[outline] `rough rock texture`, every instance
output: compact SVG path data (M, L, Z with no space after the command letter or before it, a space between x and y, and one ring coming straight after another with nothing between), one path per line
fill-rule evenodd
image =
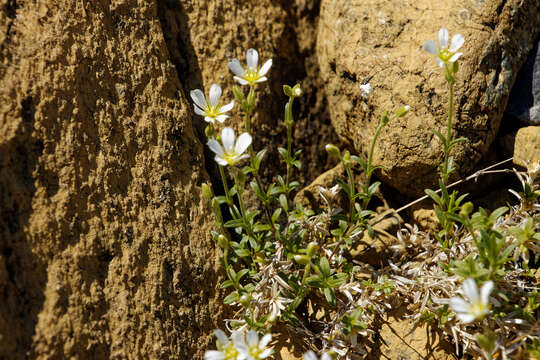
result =
M515 139L514 154L514 158L513 160L515 164L519 165L531 170L540 165L540 126L531 126L519 129Z
M200 195L200 184L208 178L202 164L202 148L192 128L190 107L183 93L175 67L170 61L158 14L157 1L118 0L111 3L103 1L61 1L38 5L33 1L0 1L0 12L0 235L0 358L87 359L132 358L177 359L200 358L221 313L216 287L219 267L214 247L209 237L211 215Z
M454 155L461 174L468 174L486 151L497 133L501 117L516 74L536 40L540 29L540 2L515 0L454 0L438 3L434 7L432 1L422 0L391 2L382 0L350 1L323 0L318 30L317 51L322 76L325 81L332 122L339 136L350 143L359 152L366 153L380 116L386 110L394 110L407 103L412 109L408 115L390 123L384 131L376 148L374 160L386 168L379 174L384 181L403 192L412 195L419 195L424 188L435 186L437 175L437 166L443 158L442 145L431 130L445 131L447 112L448 92L444 76L432 56L421 49L425 41L436 38L439 27L447 27L451 34L460 33L466 38L456 86L456 119L454 127L457 136L465 136L469 140L456 147ZM371 94L363 98L359 84L371 83Z
M233 76L227 66L227 62L237 57L243 65L247 48L256 48L259 53L259 64L272 57L273 65L268 75L269 81L257 85L258 105L252 124L255 148L269 147L267 162L273 166L264 166L266 178L270 178L281 171L276 148L286 142L286 134L283 122L283 109L287 99L283 94L282 85L301 82L305 95L295 104L295 116L299 120L295 125L295 146L303 147L304 168L299 177L306 181L310 181L320 174L320 169L332 163L324 150L326 143L338 141L331 125L324 98L319 90L321 86L314 54L316 18L318 14L320 0L298 0L291 2L268 0L253 0L239 2L235 0L214 1L198 0L189 1L172 0L160 2L159 13L171 59L183 81L183 88L187 95L191 89L200 88L207 94L212 82L222 86L227 103L232 97ZM237 104L226 124L244 132L244 119ZM200 115L194 117L195 126L201 135L206 124ZM244 93L248 93L248 87L243 87ZM297 38L296 29L300 32Z

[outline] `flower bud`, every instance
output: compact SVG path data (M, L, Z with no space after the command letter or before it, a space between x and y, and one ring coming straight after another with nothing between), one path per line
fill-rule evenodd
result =
M235 98L240 104L244 101L245 97L243 92L242 91L240 87L235 85L234 87L233 85L233 93Z
M344 165L349 165L351 160L351 155L349 151L347 150L344 152L343 159L342 158Z
M215 130L213 124L209 124L205 129L205 134L208 139L212 139L215 138Z
M329 155L333 156L339 159L340 157L340 151L338 147L332 144L327 144L325 147L325 148Z
M473 211L474 207L472 203L473 202L467 202L461 207L460 214L461 216L465 216L466 217Z
M397 117L401 117L405 115L410 111L410 106L408 105L406 105L402 107L395 112L395 116Z
M213 196L212 191L208 185L209 184L203 183L201 187L202 189L203 196L208 200L211 200Z
M283 90L285 95L289 97L292 97L293 95L293 89L288 85L283 85Z
M308 256L304 255L296 255L295 254L294 259L297 263L302 265L306 265L310 263L310 260Z
M296 84L292 89L292 95L290 96L298 97L302 96L303 92L301 88L300 89L300 84Z
M388 124L386 123L388 123L390 119L388 115L388 112L386 112L382 115L381 120L381 124L384 126Z
M228 248L229 244L229 243L227 239L224 235L220 234L219 236L218 234L217 241L219 246L225 249Z
M240 297L239 302L241 304L246 308L248 308L250 305L251 299L249 295L247 294L245 294Z
M316 242L310 242L307 247L306 253L307 251L307 256L310 258L312 258L315 252L318 251L319 247L318 243Z

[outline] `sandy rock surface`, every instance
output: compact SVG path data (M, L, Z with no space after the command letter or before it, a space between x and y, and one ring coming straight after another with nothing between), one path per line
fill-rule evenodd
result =
M532 170L539 166L540 166L540 126L528 126L530 127L521 128L516 134L514 150L514 163L527 169Z
M209 235L211 214L200 194L200 184L207 180L201 146L192 127L190 106L184 95L175 66L170 62L155 1L125 1L108 4L92 1L61 1L39 6L30 1L0 5L0 14L12 24L0 29L2 63L0 70L0 339L0 358L19 359L29 358L52 359L164 358L171 359L200 358L206 346L214 341L211 333L222 312L216 289L219 267L215 250Z
M414 196L422 193L424 188L433 187L437 177L437 167L443 156L442 145L432 130L445 131L447 114L448 92L444 77L432 56L423 50L423 44L429 39L436 39L439 28L447 27L452 35L460 32L466 38L457 78L455 103L457 119L454 123L455 134L469 139L455 149L454 156L462 175L468 175L488 149L496 134L509 93L517 72L537 39L540 19L540 3L536 1L505 0L454 0L438 3L434 7L432 1L410 0L395 2L380 0L356 1L341 1L323 0L318 28L317 51L322 77L325 81L332 122L339 136L353 146L357 152L366 153L380 117L385 110L392 111L406 104L413 108L408 115L390 123L384 131L376 148L374 159L386 169L380 173L382 179L402 192ZM368 96L363 96L360 84L371 84L371 91Z

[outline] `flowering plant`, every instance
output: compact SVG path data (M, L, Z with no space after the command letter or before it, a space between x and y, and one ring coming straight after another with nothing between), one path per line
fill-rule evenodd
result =
M406 224L395 236L396 241L385 249L386 258L375 268L352 251L366 242L378 240L377 224L383 217L374 208L372 200L378 196L380 183L373 180L379 167L373 160L374 148L380 134L388 123L410 112L408 105L382 114L366 158L362 158L331 144L326 145L326 151L340 162L344 172L333 187L319 187L321 208L313 209L304 207L293 197L302 185L294 178L302 166L301 152L293 147L294 103L304 94L299 84L282 87L286 99L283 120L286 131L286 147L277 148L285 174L274 179L262 179L259 173L268 150L254 150L252 138L257 136L250 123L257 106L256 84L266 81L272 59L259 68L257 50L248 49L246 69L235 59L228 64L238 84L250 86L247 94L237 85L232 90L243 116L245 131L237 139L231 127L216 128L227 119L223 113L232 110L232 105L218 106L222 88L212 86L208 102L200 89L192 92L196 113L206 117L208 142L220 173L223 191L215 193L210 184L203 184L202 190L215 215L215 230L211 235L223 251L221 260L227 279L220 285L229 292L223 301L234 308L234 316L225 323L231 331L230 339L222 330L216 330L217 349L206 352L205 360L230 359L262 359L271 357L270 333L285 323L290 333L307 340L305 359L314 360L318 357L312 350L323 353L321 359L354 358L368 354L374 338L374 324L387 320L388 312L407 305L409 316L419 324L434 326L454 339L456 346L463 344L463 351L476 356L493 357L540 352L540 342L534 340L540 333L537 319L540 303L537 290L526 296L522 283L536 290L530 282L529 264L535 266L538 253L539 226L530 218L539 211L536 176L520 174L524 190L514 193L520 202L517 206L500 208L490 212L465 201L466 196L450 190L449 178L455 171L451 150L463 139L453 135L453 94L464 37L456 34L449 43L448 30L440 29L438 46L431 40L424 46L444 69L450 93L446 135L434 130L443 145L444 160L439 168L440 190L425 190L431 199L442 230L431 233L422 232L415 226ZM365 181L357 182L353 171L362 171ZM366 83L362 89L366 97L372 87ZM523 345L516 346L517 339L523 339ZM248 190L255 196L245 196ZM477 284L483 284L479 292Z

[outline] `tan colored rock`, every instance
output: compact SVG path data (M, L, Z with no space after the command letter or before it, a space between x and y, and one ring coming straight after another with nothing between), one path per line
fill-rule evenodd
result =
M205 348L214 341L211 330L220 324L221 298L216 288L220 270L217 253L209 236L211 214L201 196L200 183L208 180L203 164L202 148L192 127L190 108L164 40L156 1L119 0L114 2L70 1L45 2L17 1L17 8L0 4L0 13L11 20L9 32L0 26L4 64L0 68L0 287L0 359L89 359L130 358L175 359L202 358Z
M325 204L320 195L320 191L321 187L329 189L337 185L336 179L346 180L346 177L343 166L340 162L338 165L322 174L318 177L310 184L298 192L293 201L300 203L303 206L312 209L319 209L325 206ZM341 189L340 190L336 197L332 202L333 206L340 206L344 201L348 201L346 196Z
M519 129L515 137L513 162L517 165L522 166L528 169L532 169L540 165L540 126L531 126Z
M424 189L436 186L437 166L443 159L442 145L432 130L445 132L448 104L448 91L444 76L432 56L423 50L423 44L429 39L436 39L439 28L447 27L451 34L462 33L466 39L456 85L455 110L457 117L454 123L455 136L465 136L469 140L457 146L453 154L461 175L469 174L474 166L488 149L496 134L509 93L517 72L539 34L540 4L536 1L506 0L453 0L436 3L427 0L387 1L383 0L345 1L323 0L318 30L317 51L322 76L326 83L326 88L333 124L339 136L353 145L356 151L366 153L382 113L387 110L392 111L406 104L411 106L411 112L406 116L390 123L383 132L375 150L374 159L377 164L385 166L379 175L384 181L404 193L414 196L421 195ZM363 98L359 84L371 83L371 93Z
M244 1L230 0L218 1L196 0L185 2L179 0L159 1L158 10L171 60L175 65L180 77L185 80L182 85L186 94L198 87L207 93L213 82L222 85L224 99L233 100L232 86L237 85L226 63L236 57L244 65L247 48L258 49L260 64L271 57L274 62L268 75L269 81L257 85L258 105L252 121L252 133L256 151L266 147L270 150L263 164L264 177L268 178L284 173L284 167L277 154L277 146L286 146L286 134L283 122L283 110L287 100L282 89L283 84L293 85L300 81L305 94L295 102L294 113L297 120L293 133L295 149L302 149L303 168L299 175L302 181L309 182L319 176L323 167L327 169L334 164L323 149L327 143L336 143L337 137L331 125L320 83L318 67L314 53L315 42L314 37L319 0L296 0L292 2L283 2L271 0L254 0ZM244 132L245 127L240 108L236 105L227 125ZM201 116L194 116L194 125L201 135L206 124ZM249 88L242 87L246 95Z
M415 326L414 320L406 319L399 313L403 311L400 309L391 317L386 322L382 323L380 329L377 330L378 335L369 353L366 358L370 360L381 359L425 360L447 360L458 359L453 353L454 351L450 343L443 338L433 328L428 328L424 325Z

